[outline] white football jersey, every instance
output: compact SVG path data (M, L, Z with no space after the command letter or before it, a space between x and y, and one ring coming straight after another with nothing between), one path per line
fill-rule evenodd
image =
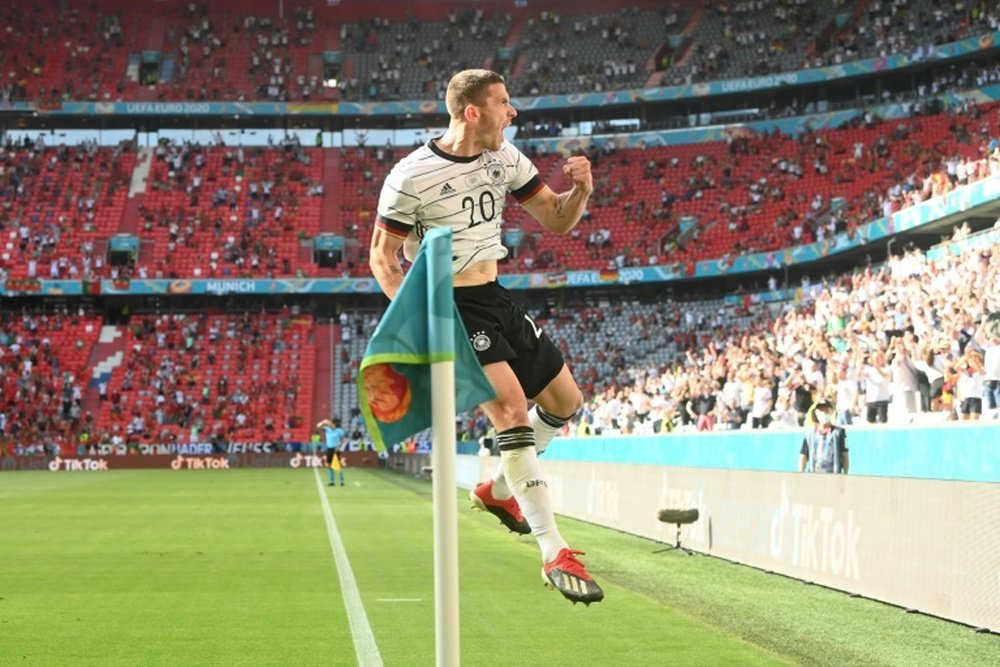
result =
M389 233L404 239L404 256L412 262L426 230L437 227L450 227L452 231L453 273L459 273L477 261L503 258L509 253L502 243L502 214L508 192L523 203L538 193L543 186L535 166L516 146L505 140L499 151L485 151L477 156L461 157L447 154L430 141L399 161L387 176L380 193L377 224Z

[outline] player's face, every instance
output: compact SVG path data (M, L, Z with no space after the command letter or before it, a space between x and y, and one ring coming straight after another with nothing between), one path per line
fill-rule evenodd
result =
M497 83L490 86L485 104L479 108L480 112L478 127L478 139L482 146L489 150L499 150L504 141L503 130L510 125L517 112L511 104L509 95L504 84Z

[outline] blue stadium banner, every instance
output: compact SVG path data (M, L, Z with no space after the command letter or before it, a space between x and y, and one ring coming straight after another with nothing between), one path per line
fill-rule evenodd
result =
M431 426L432 418L431 363L453 361L455 365L455 405L458 412L465 411L493 398L495 394L475 355L454 302L451 267L451 229L438 228L427 232L415 261L369 342L361 364L358 384L360 408L376 447L381 450Z

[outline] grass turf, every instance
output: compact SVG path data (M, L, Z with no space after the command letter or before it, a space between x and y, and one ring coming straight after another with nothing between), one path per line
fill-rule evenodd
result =
M0 665L354 665L357 661L312 470L273 469L220 471L119 471L103 474L16 473L0 476ZM559 524L570 543L589 552L583 561L606 589L607 600L593 606L573 605L541 586L539 555L532 539L508 534L492 516L470 512L460 500L461 653L464 665L773 665L1000 665L1000 638L953 624L715 559L672 552L654 554L655 542L566 519ZM433 546L431 484L392 473L350 469L346 487L325 487L384 665L434 665Z

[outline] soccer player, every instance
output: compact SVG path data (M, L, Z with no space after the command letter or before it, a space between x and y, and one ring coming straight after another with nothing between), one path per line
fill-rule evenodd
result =
M386 296L394 298L403 280L399 250L412 262L425 231L436 226L452 228L454 298L473 348L497 396L482 406L495 429L502 462L493 479L476 487L469 495L474 507L493 513L512 531L535 536L541 550L543 582L574 602L600 602L604 593L576 556L583 553L570 549L557 528L550 493L536 456L582 406L583 396L556 346L498 282L498 263L508 252L501 242L502 211L509 193L547 230L567 234L581 218L594 185L589 160L581 156L569 157L562 169L573 185L569 190L557 194L543 182L531 161L502 135L516 115L502 76L489 70L475 69L455 73L447 87L446 106L451 118L447 132L416 149L393 167L381 190L370 254L370 268ZM535 401L531 411L527 410L527 398Z
M317 430L322 431L325 439L324 446L329 475L329 486L336 486L336 476L339 475L340 486L344 486L343 462L341 458L341 446L346 434L340 424L339 418L325 419L317 423Z

